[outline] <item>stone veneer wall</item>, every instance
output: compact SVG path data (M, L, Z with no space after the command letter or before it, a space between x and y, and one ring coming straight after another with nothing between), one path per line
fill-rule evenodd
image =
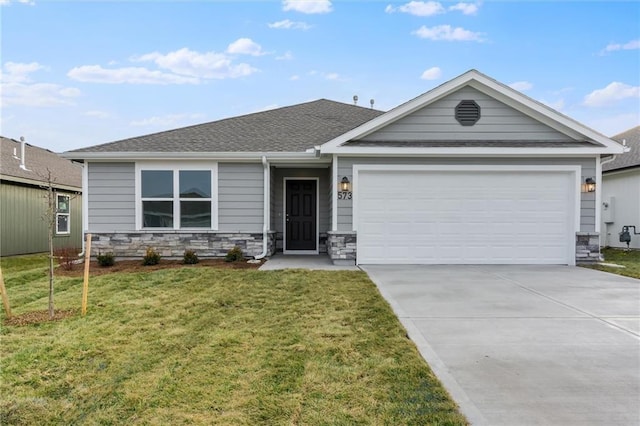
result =
M576 263L593 263L602 260L601 258L599 242L599 233L577 232L576 235Z
M241 233L219 232L206 233L192 232L187 233L181 232L141 232L125 233L119 232L117 233L92 233L92 256L102 253L111 252L118 258L144 257L147 247L153 247L162 257L171 258L182 258L185 250L190 249L195 251L200 258L213 257L224 257L231 248L239 246L246 257L253 257L263 252L263 233ZM267 256L275 254L275 232L268 232Z
M355 264L357 247L356 246L357 236L355 232L351 231L331 231L327 233L327 253L334 264Z

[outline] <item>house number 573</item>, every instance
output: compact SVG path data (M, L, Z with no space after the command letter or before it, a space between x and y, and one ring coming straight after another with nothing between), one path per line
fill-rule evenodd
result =
M351 200L352 198L352 192L350 191L342 191L338 192L338 199L341 200Z

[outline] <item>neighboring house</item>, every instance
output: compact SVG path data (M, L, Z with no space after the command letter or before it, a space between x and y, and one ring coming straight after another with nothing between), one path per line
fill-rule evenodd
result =
M570 264L599 257L600 155L623 154L622 145L473 69L386 113L357 106L321 100L66 152L64 157L85 162L84 190L88 195L88 231L93 234L94 251L113 251L116 256L141 256L147 246L153 246L166 256L182 256L184 249L192 249L202 256L220 256L237 244L250 256L259 257L277 252L310 254L326 252L335 263Z
M26 143L0 137L0 256L34 253L48 251L48 226L45 219L47 211L47 182L50 170L56 202L54 248L80 248L82 244L82 202L81 198L82 176L82 167L52 152Z
M619 234L624 226L636 226L635 230L640 234L640 125L611 138L621 143L625 142L630 149L628 153L615 157L612 161L603 162L602 169L603 173L601 245L615 247L627 247L626 243L619 242ZM630 248L640 249L640 235L634 235L631 229L631 236Z

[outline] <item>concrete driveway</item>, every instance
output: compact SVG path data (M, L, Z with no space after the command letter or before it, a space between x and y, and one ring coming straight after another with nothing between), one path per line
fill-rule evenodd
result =
M640 281L588 269L562 266L377 266L362 266L391 305L420 351L473 425L640 425Z

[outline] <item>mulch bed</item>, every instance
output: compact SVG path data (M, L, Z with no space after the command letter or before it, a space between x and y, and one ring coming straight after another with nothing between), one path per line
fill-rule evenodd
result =
M257 263L248 263L247 261L227 262L222 259L201 259L198 264L188 265L183 264L181 260L162 259L159 264L144 266L141 260L117 260L113 266L107 267L99 266L95 260L90 262L89 277L112 273L145 272L182 267L194 268L203 267L211 267L223 269L256 269L260 267L263 262ZM84 275L84 263L74 265L73 270L65 270L61 267L56 268L55 276L76 277L80 277Z

